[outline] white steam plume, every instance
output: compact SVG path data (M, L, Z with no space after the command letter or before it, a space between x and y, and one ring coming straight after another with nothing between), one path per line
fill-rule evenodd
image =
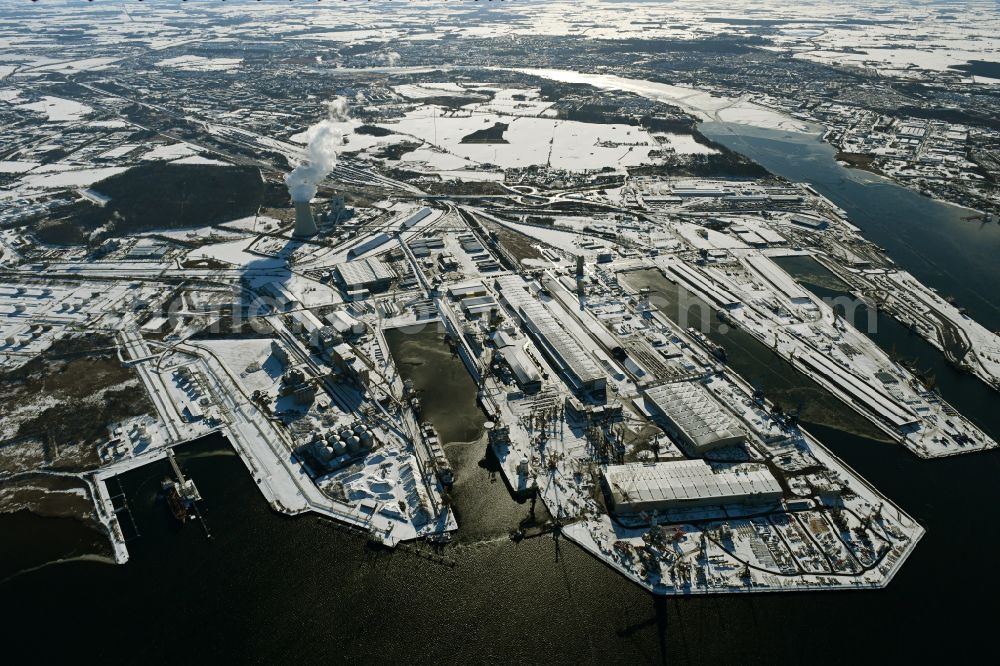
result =
M337 161L337 148L345 143L342 124L349 119L347 101L340 96L327 103L328 113L327 118L309 128L306 133L307 143L302 161L284 178L291 198L293 202L307 202L315 196L319 184L334 167Z

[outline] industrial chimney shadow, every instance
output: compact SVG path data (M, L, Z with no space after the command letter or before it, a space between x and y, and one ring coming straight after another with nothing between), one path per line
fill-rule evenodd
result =
M255 324L256 319L263 316L288 311L295 307L295 299L287 288L292 279L293 271L290 264L290 258L303 244L301 240L285 238L283 244L272 253L262 254L256 259L243 265L240 270L240 281L241 289L238 303L234 303L233 314L252 326L256 332L261 333L268 331L266 326Z
M642 620L630 624L616 631L618 637L628 638L651 627L655 627L659 649L659 658L651 660L651 662L665 665L669 662L667 658L668 650L668 599L661 595L651 595L654 614ZM672 656L676 659L679 653L675 652Z
M241 272L241 281L258 292L263 285L274 282L285 286L290 280L293 272L289 261L296 251L304 244L302 240L286 238L282 247L272 255L261 254L259 258L244 265Z

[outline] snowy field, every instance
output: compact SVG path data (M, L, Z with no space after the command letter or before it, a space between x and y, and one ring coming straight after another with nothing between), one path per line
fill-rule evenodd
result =
M190 156L174 160L170 163L177 164L201 165L214 166L230 166L229 163L223 161L196 155Z
M41 101L19 105L14 108L45 114L50 122L69 122L81 120L94 111L90 106L73 101L51 96L44 96Z
M29 175L22 179L21 183L30 187L47 189L73 187L85 187L110 177L126 171L127 167L105 167L103 168L95 168L60 171L52 173L38 173Z
M554 103L540 99L540 92L536 89L507 89L487 88L494 91L494 97L492 101L480 104L471 104L464 107L478 112L492 112L506 115L519 116L555 116L554 112L549 109Z
M190 145L185 143L159 145L143 154L140 159L145 160L168 160L191 156L197 154L197 149Z
M520 72L566 83L584 83L603 89L631 92L653 100L676 106L704 121L720 121L795 132L811 132L811 126L807 123L745 100L715 95L699 89L609 75L583 73L567 70L545 69L516 69Z
M439 149L427 148L419 148L402 156L401 162L408 165L424 164L434 170L459 170L475 164L464 157L445 152Z
M342 30L322 32L310 32L297 35L288 36L287 39L302 40L312 40L351 43L363 43L369 41L382 41L402 37L404 33L398 30L374 29L367 30Z
M654 135L663 146L671 149L678 154L713 154L719 151L696 141L692 135L670 133L662 134L658 133Z
M92 57L92 58L65 60L44 65L32 69L33 72L42 72L51 71L66 74L89 71L93 72L111 69L120 58L112 57Z
M416 100L452 94L469 94L465 87L453 82L406 84L393 87L394 91L406 98Z
M206 245L194 250L187 255L187 259L193 261L208 259L219 261L245 268L252 266L258 269L280 269L286 266L285 260L281 258L269 258L247 251L248 247L255 241L250 238L242 238L238 240Z
M17 174L26 173L39 166L41 164L37 162L21 161L11 161L0 161L0 173L11 174Z
M184 55L159 61L156 65L160 67L168 67L186 71L204 72L211 71L235 71L242 65L243 59L239 58L206 58L201 56L191 55Z
M658 147L657 141L643 129L626 125L609 125L543 118L506 116L489 112L445 116L445 109L432 105L418 107L406 114L404 118L394 123L385 123L381 126L395 133L409 135L439 148L448 154L479 164L491 164L505 168L547 164L555 168L571 170L598 169L608 166L633 166L651 162L647 154ZM479 130L488 129L498 122L509 125L503 136L507 144L462 143L462 138ZM454 169L458 162L453 162L441 168ZM441 163L442 157L436 157L434 161Z

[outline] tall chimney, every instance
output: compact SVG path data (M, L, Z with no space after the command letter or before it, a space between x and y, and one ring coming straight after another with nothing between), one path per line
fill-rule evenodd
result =
M307 201L305 202L294 202L296 216L295 220L294 233L295 236L311 236L316 234L318 230L314 221L310 205Z

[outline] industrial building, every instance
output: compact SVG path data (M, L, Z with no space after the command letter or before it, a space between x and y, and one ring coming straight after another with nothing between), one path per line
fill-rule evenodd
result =
M279 397L292 396L296 404L304 405L311 404L315 397L316 393L316 388L310 377L307 377L303 371L297 368L293 368L283 373L282 380L279 390Z
M278 359L283 367L289 363L289 355L287 349L277 340L271 340L271 352L274 357Z
M488 292L484 284L480 280L467 283L459 284L449 286L447 292L450 298L458 300L487 295Z
M529 394L538 392L542 385L542 377L535 366L520 347L516 346L503 347L498 352L510 369L520 389L525 393Z
M672 277L683 287L692 293L705 295L711 304L723 309L734 309L741 305L740 299L726 288L716 283L699 271L681 262L672 262L666 265Z
M754 230L741 225L734 225L730 227L730 231L743 242L752 247L765 247L770 243L763 235Z
M671 192L673 196L682 198L703 197L718 198L732 196L734 193L722 187L700 186L701 187L679 188L672 188Z
M324 325L310 310L296 310L289 313L289 317L298 327L304 333L309 336L315 335Z
M497 279L495 285L503 300L518 316L534 340L573 387L574 389L584 391L603 391L606 386L606 377L600 370L593 358L553 315L551 311L527 292L525 281L518 276L504 276Z
M809 215L799 214L794 214L789 218L791 223L809 229L819 231L827 228L829 224L827 220Z
M485 252L485 249L475 236L471 234L458 236L458 239L464 252L471 255Z
M743 442L745 434L740 428L736 420L708 391L701 383L688 381L660 385L643 390L646 399L665 420L665 425L680 441L699 453L722 447L737 445Z
M428 207L423 207L413 214L407 217L400 225L400 229L405 231L410 229L419 222L431 214L432 209Z
M134 246L130 249L125 258L131 260L145 260L156 261L163 260L171 248L169 244L155 238L147 237L139 239Z
M363 323L345 311L337 310L325 314L324 318L335 331L343 337L347 337L361 334L365 331L365 327Z
M461 307L466 316L473 317L484 315L489 313L497 309L497 304L495 300L491 295L481 296L466 298L461 301Z
M426 258L430 256L433 250L440 250L444 248L444 240L439 237L431 237L409 241L407 244L413 254L417 258Z
M343 263L336 266L335 271L340 282L346 291L354 291L360 289L367 289L371 291L385 290L398 275L386 264L378 258L369 258L362 260Z
M276 280L265 284L262 288L262 291L273 299L273 305L277 311L286 312L301 305L298 300L280 281Z
M875 414L898 431L905 431L919 426L919 419L914 412L875 383L862 380L847 368L841 366L826 356L810 350L804 350L794 357L795 361L805 366L808 371L819 376L825 384L833 386L847 396L847 402L855 404L864 410Z
M437 256L437 262L440 270L447 272L451 271L455 271L459 269L461 265L450 253L444 252Z
M380 233L355 246L348 251L348 259L354 259L388 242L392 237L386 233Z
M295 330L309 341L310 346L320 352L329 352L332 346L340 342L340 336L331 326L327 326L315 315L310 310L294 310L288 314L292 322Z
M541 389L542 383L542 378L537 368L525 352L523 348L524 338L518 338L502 330L496 330L491 339L498 350L498 354L509 367L518 385L524 393L534 393Z
M808 304L812 302L809 295L793 278L780 268L768 257L761 255L752 255L744 257L745 263L757 273L772 289L788 298L793 304L800 305Z
M765 465L747 464L716 471L702 459L652 463L630 463L606 466L603 471L603 481L613 509L620 513L632 513L735 504L762 504L779 502L783 494L781 485Z

